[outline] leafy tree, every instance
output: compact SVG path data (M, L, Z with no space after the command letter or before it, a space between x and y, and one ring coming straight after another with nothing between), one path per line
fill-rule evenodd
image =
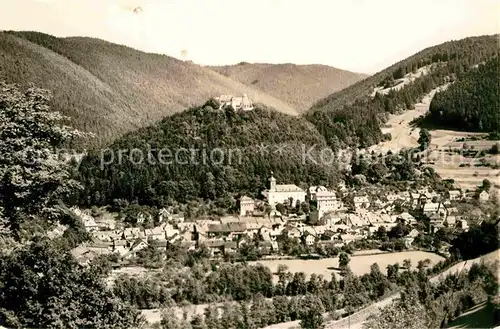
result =
M497 143L493 144L490 150L490 153L494 155L496 155L500 153L500 143Z
M79 189L80 185L74 180L70 178L70 163L63 158L66 154L55 149L63 146L73 138L79 136L78 132L62 123L66 118L56 112L52 112L49 106L51 96L48 91L36 88L30 88L23 92L16 86L0 82L0 211L7 220L10 228L14 234L18 234L22 223L39 216L49 220L56 220L60 213L56 207L59 200L66 199Z
M492 185L490 181L488 179L484 179L482 183L482 189L488 192L490 189Z
M323 313L325 312L324 307L320 299L313 295L306 295L300 302L301 307L300 318L300 327L306 329L320 329L324 328Z
M350 259L347 253L343 252L339 255L339 264L340 268L344 268L347 267L350 261Z
M39 240L15 250L11 254L0 257L0 321L0 325L18 328L24 327L35 328L135 328L140 326L142 322L139 312L115 298L102 279L91 269L82 268L73 258L71 254L55 248L49 240Z
M379 314L373 316L362 326L367 329L384 329L388 328L399 329L414 329L427 328L426 309L419 301L414 291L409 293L403 293L401 298L382 310Z
M411 259L404 259L403 262L403 267L408 270L412 269L411 268Z
M431 142L431 136L428 130L423 128L422 128L419 133L419 137L418 141L421 150L424 150L428 148Z

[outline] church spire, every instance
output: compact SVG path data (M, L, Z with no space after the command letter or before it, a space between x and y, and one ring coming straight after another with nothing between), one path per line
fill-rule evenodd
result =
M270 186L269 190L271 191L275 191L276 189L276 180L273 175L273 173L271 170L271 176L269 180L270 182Z

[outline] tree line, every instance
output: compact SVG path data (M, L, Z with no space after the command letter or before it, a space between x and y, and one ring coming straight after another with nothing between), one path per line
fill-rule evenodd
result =
M442 126L449 128L470 131L476 131L498 133L500 130L500 102L499 98L500 92L500 58L498 56L481 64L476 68L471 70L464 74L458 76L456 81L447 89L436 94L433 99L430 106L430 111L424 123L429 125Z

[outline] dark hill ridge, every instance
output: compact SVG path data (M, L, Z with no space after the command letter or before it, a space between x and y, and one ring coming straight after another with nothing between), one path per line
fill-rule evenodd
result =
M212 66L211 69L227 77L258 89L271 95L279 99L285 100L301 112L305 111L316 102L332 93L347 87L350 85L367 77L369 75L363 74L355 73L324 65L269 64L259 63L252 64L244 62L236 65L222 66Z
M208 98L223 94L241 95L246 93L254 102L265 104L281 112L293 115L297 114L296 110L289 104L255 89L221 75L207 68L164 55L150 54L97 39L76 37L68 38L59 38L36 32L0 32L0 80L25 85L32 84L53 91L53 108L72 118L75 126L80 129L96 133L97 137L94 143L101 144L111 141L129 131L152 124L166 116L183 110L188 107L204 103Z
M234 193L240 193L255 197L267 186L269 175L273 171L278 181L283 183L332 185L338 175L336 163L320 161L319 153L326 144L324 139L308 121L301 117L292 117L259 105L251 112L236 112L229 107L223 110L214 110L213 106L195 107L168 117L158 123L127 134L110 145L104 167L98 153L86 157L81 164L79 180L86 185L80 199L83 204L109 204L119 199L160 206L174 200L184 203L196 200L214 200L223 208L231 207ZM135 155L140 149L144 155L151 151L153 161L137 163ZM315 146L311 156L304 161L304 154L311 146ZM130 150L121 154L123 162L117 161L118 150ZM165 160L160 160L160 150L169 157Z
M479 131L500 133L500 58L496 57L462 75L446 90L436 94L430 105L430 111L425 120L429 125L442 126L449 128L470 131Z
M360 146L364 147L378 143L384 138L379 127L387 113L395 113L402 110L409 109L426 93L454 77L470 70L476 65L498 55L499 51L498 35L489 36L471 37L455 41L451 41L435 46L427 48L410 57L395 64L380 72L329 96L318 102L305 114L308 120L313 123L331 146L335 148L345 146ZM400 90L391 92L386 95L377 94L375 97L371 97L374 88L380 86L391 85L395 79L399 79L407 73L415 71L430 64L435 64L429 74L421 76Z

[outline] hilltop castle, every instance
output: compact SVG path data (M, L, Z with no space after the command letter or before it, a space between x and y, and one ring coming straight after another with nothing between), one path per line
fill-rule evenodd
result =
M221 109L227 106L231 106L234 110L237 110L250 111L254 109L252 101L250 100L246 94L242 96L223 95L216 97L215 96L215 100L219 102L219 109Z

